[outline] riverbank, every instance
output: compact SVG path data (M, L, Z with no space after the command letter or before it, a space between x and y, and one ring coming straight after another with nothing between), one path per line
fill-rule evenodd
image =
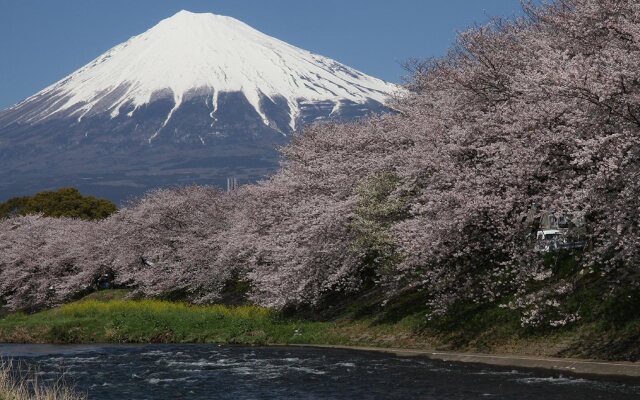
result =
M567 358L521 356L505 354L491 354L447 352L428 350L351 346L329 345L307 345L308 347L345 349L380 352L406 357L422 357L434 360L482 364L507 367L516 367L551 370L565 372L578 375L612 376L640 378L640 363L634 362L616 362Z
M615 334L602 335L593 325L583 324L571 329L536 332L519 331L514 321L503 316L479 312L473 317L457 319L457 325L441 321L426 321L419 309L413 310L405 303L391 305L383 312L344 312L319 322L300 316L287 316L269 309L255 306L192 305L184 303L155 300L127 300L127 291L106 291L91 295L81 300L34 314L13 313L0 318L0 343L23 343L83 344L92 343L203 343L257 345L307 345L341 347L389 352L401 355L416 355L449 361L473 362L506 366L553 369L575 373L640 377L638 363L620 362L623 358L606 357L584 357L583 349L596 348L594 337L607 338ZM626 346L636 349L640 344ZM617 339L627 337L617 333ZM587 359L600 358L601 362Z

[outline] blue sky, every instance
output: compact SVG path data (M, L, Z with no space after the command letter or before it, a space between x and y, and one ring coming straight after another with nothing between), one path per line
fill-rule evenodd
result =
M31 0L0 0L0 109L5 108L40 90L77 69L112 47L145 30L182 9L197 12L210 12L235 17L263 32L302 48L330 57L369 74L389 81L400 82L404 73L402 62L413 57L423 58L442 55L455 39L456 33L475 24L485 23L492 16L512 17L521 13L520 0L190 0L180 1L158 0L66 0L51 1Z

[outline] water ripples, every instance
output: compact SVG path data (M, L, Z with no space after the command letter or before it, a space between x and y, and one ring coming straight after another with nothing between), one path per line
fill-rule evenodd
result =
M640 398L640 383L627 381L595 380L529 370L432 361L421 358L404 358L378 353L345 350L286 347L240 347L205 345L170 345L54 347L10 346L3 345L0 349L4 356L35 367L39 380L55 382L60 378L89 394L90 399L172 399L184 397L191 399L310 399L389 399L462 400L482 398L530 400L536 399L555 400L592 399L623 400Z

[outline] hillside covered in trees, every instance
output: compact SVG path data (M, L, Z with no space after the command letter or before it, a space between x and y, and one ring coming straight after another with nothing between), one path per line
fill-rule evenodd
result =
M198 304L224 301L230 287L244 286L248 302L280 309L322 309L325 305L375 290L380 294L380 307L389 299L410 293L424 305L427 320L440 318L462 307L491 307L517 313L521 326L533 329L555 329L589 319L620 323L640 316L640 203L640 3L633 0L559 0L545 6L526 5L526 17L513 21L498 21L460 34L457 45L444 58L412 63L407 95L394 101L396 113L347 124L318 124L306 129L284 150L281 170L268 180L226 194L214 188L197 186L151 192L137 202L100 221L34 216L17 216L0 221L0 299L10 309L35 310L66 302L95 289L96 280L107 273L114 286L133 289L133 296L185 299ZM584 221L583 247L557 252L538 252L533 240L545 211Z

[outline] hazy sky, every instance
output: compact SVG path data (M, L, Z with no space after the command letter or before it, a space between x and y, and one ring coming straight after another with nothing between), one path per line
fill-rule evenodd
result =
M454 40L457 32L478 23L483 23L493 16L511 17L520 13L520 0L190 0L180 1L158 0L0 0L0 109L7 107L55 82L114 46L148 29L163 19L182 9L197 12L210 12L235 17L263 32L297 46L337 60L371 75L399 83L404 73L402 62L413 57L423 58L442 55Z

